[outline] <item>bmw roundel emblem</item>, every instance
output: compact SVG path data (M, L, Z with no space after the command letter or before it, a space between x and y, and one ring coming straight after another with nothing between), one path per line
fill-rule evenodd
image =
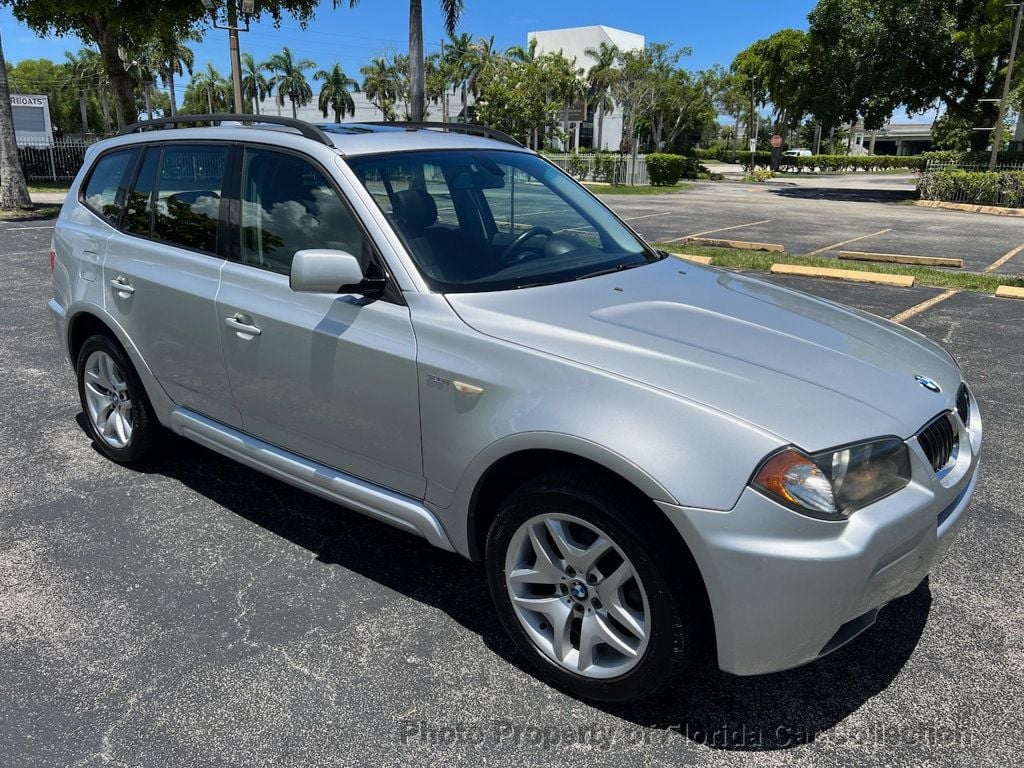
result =
M941 389L937 383L930 378L920 375L915 375L915 380L923 387L932 392L937 393L941 392Z

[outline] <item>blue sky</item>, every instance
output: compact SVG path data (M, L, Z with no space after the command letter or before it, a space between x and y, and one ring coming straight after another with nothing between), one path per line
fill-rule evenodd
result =
M671 42L694 49L684 66L697 69L720 63L727 67L735 54L754 41L784 27L807 27L806 17L815 0L730 0L719 2L700 0L586 0L574 3L559 3L548 0L515 0L509 3L492 0L468 0L460 29L476 37L494 35L500 49L525 42L527 33L532 30L603 24L646 35L649 42ZM280 30L265 22L241 37L242 50L251 52L259 60L285 46L325 67L338 61L351 76L357 76L360 65L383 52L407 49L407 0L362 0L356 8L332 9L329 1L322 5L315 20L304 33L294 22L285 22ZM81 42L73 38L39 39L4 8L0 11L0 25L6 57L13 63L25 58L46 57L61 61L65 50L77 50ZM227 32L210 29L203 42L194 46L198 67L210 60L225 75L228 71ZM428 50L435 49L443 35L438 2L424 0L425 34Z

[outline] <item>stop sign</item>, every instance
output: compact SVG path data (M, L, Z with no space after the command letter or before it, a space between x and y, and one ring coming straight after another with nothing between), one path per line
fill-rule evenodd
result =
M771 137L770 143L773 148L781 148L783 141L781 135L776 134Z

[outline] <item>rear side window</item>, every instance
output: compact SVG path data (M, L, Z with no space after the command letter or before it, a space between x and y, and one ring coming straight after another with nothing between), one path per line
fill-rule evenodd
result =
M83 201L87 207L113 225L120 216L124 201L124 190L127 180L126 176L135 154L134 148L103 155L96 163L86 183L83 193Z
M221 197L228 154L227 146L191 145L153 146L147 148L132 188L127 196L126 211L122 226L125 231L195 250L216 253Z
M156 192L153 196L153 238L191 249L215 253L217 249L218 226L221 196L228 153L228 147L204 146L170 145L163 148L157 180Z

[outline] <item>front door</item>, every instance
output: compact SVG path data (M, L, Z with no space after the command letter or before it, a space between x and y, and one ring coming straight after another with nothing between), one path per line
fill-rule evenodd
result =
M370 301L358 296L292 292L288 279L292 258L299 249L324 248L342 250L359 257L365 269L377 257L367 237L325 172L306 158L276 150L245 148L241 160L240 214L232 224L237 241L237 259L224 264L217 305L224 354L233 395L247 433L311 459L410 496L422 497L424 489L420 441L415 339L407 307L396 298Z

